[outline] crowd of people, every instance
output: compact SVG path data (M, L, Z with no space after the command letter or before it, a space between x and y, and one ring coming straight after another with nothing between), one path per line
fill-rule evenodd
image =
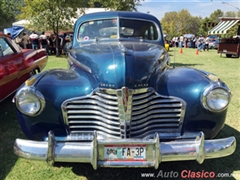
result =
M190 37L184 37L183 35L179 37L173 37L171 41L171 43L174 48L175 45L175 47L196 48L201 52L202 51L208 51L209 49L209 37L205 37L201 35L198 37L197 37L194 35L193 35Z
M53 34L49 35L51 36L46 36L44 31L40 35L38 34L34 31L31 31L33 32L29 35L25 32L24 32L16 37L15 40L15 41L21 48L26 49L36 49L45 48L48 55L54 55L56 54L57 42L58 42L59 43L60 53L61 54L66 54L65 50L64 52L64 47L67 42L70 42L70 36L68 36L65 32L62 37L58 36L58 41L57 40L57 37Z

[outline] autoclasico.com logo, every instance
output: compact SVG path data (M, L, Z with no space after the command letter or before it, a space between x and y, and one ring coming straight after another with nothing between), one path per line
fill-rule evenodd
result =
M200 178L203 179L223 178L240 177L240 174L232 173L218 173L211 171L207 171L203 170L199 171L186 170L182 170L180 173L176 171L166 171L160 170L157 174L155 173L141 173L141 177L148 178L183 178L183 179L187 178L196 179Z

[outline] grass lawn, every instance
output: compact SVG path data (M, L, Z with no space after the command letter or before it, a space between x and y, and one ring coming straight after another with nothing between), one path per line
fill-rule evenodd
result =
M208 52L200 52L196 56L196 49L187 49L183 48L183 53L180 53L178 48L174 49L170 49L171 61L171 65L175 63L175 67L184 66L201 69L217 74L229 87L231 89L233 96L228 111L225 127L219 135L218 138L225 137L236 136L238 145L235 153L231 156L218 159L206 160L201 165L194 161L174 162L162 163L157 170L150 168L139 169L133 168L119 169L121 168L99 168L97 171L93 170L90 164L70 163L56 163L54 167L48 165L44 162L28 160L17 157L13 152L13 143L16 138L26 138L21 131L15 114L15 105L11 102L12 98L11 96L0 104L0 180L4 179L9 180L43 180L47 179L56 180L72 179L71 180L101 179L105 180L110 179L118 180L127 179L145 179L141 177L142 173L154 173L156 177L158 173L163 174L167 172L171 173L171 172L179 175L177 179L181 179L181 172L184 170L189 170L193 172L201 172L228 173L234 173L232 177L226 179L240 179L240 106L240 58L226 58L224 54L221 58L215 49ZM51 55L49 58L48 64L45 70L55 68L67 68L67 61L65 57L57 58ZM155 179L153 178L145 178L148 179Z

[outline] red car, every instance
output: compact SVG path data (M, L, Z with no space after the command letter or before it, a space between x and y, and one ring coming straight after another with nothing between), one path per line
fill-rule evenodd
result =
M34 50L32 49L21 49L9 36L5 35L2 33L0 33L0 102L16 91L20 85L32 75L41 72L46 65L48 58L48 56L45 50L45 49Z

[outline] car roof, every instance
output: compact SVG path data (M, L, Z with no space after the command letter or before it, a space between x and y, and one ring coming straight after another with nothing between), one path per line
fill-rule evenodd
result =
M144 19L153 21L159 25L160 22L159 21L156 17L150 14L138 12L122 11L104 11L102 12L98 12L86 14L82 16L76 21L75 25L77 25L77 26L83 22L86 21L95 19L99 19L103 18L103 19L107 18L111 19L112 18L120 17L125 18L129 18Z

